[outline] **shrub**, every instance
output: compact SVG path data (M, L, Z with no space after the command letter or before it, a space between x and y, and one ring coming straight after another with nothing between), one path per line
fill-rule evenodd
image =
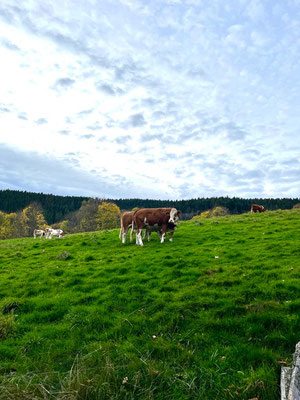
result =
M197 220L200 218L209 218L213 217L229 215L229 210L225 207L217 206L210 210L207 210L203 212L199 215L192 218L192 220L196 221Z
M229 210L225 207L217 206L211 211L213 217L214 216L222 216L229 215Z

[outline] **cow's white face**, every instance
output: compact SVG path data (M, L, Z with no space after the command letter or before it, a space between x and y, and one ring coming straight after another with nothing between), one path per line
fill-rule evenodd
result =
M179 212L176 208L172 208L170 214L170 218L168 222L171 222L175 224L179 219L180 210Z

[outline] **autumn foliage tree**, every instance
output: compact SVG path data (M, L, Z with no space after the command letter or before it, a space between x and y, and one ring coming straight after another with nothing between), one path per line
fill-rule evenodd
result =
M5 213L0 211L0 239L5 239L22 237L31 236L34 229L42 229L46 227L46 221L43 214L42 208L36 203L32 203L32 204L25 208L21 211L16 213Z
M44 229L47 225L45 218L43 214L41 206L40 206L36 203L32 203L27 207L23 209L21 217L21 225L23 229L24 235L25 236L31 236L35 228L36 229Z
M73 229L75 231L82 232L95 231L97 228L97 216L99 201L98 199L90 198L88 200L84 200L80 208L73 216L70 220L69 229Z
M102 202L103 203L98 206L97 219L97 225L98 229L102 230L105 229L113 229L119 227L120 223L120 208L115 204L114 203Z

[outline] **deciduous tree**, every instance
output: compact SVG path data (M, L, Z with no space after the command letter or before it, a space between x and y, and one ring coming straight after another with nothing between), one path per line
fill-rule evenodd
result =
M119 207L115 204L113 203L103 202L102 204L98 206L97 221L98 225L98 229L111 229L119 227L120 223L120 211Z

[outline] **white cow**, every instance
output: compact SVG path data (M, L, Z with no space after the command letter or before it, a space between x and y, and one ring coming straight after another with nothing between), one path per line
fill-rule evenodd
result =
M45 230L45 235L46 239L52 239L53 236L57 236L58 238L62 238L63 236L63 231L61 229L57 229L47 228Z
M39 236L41 240L42 235L43 236L45 236L45 231L41 229L35 229L33 233L33 236L35 240L37 236Z

